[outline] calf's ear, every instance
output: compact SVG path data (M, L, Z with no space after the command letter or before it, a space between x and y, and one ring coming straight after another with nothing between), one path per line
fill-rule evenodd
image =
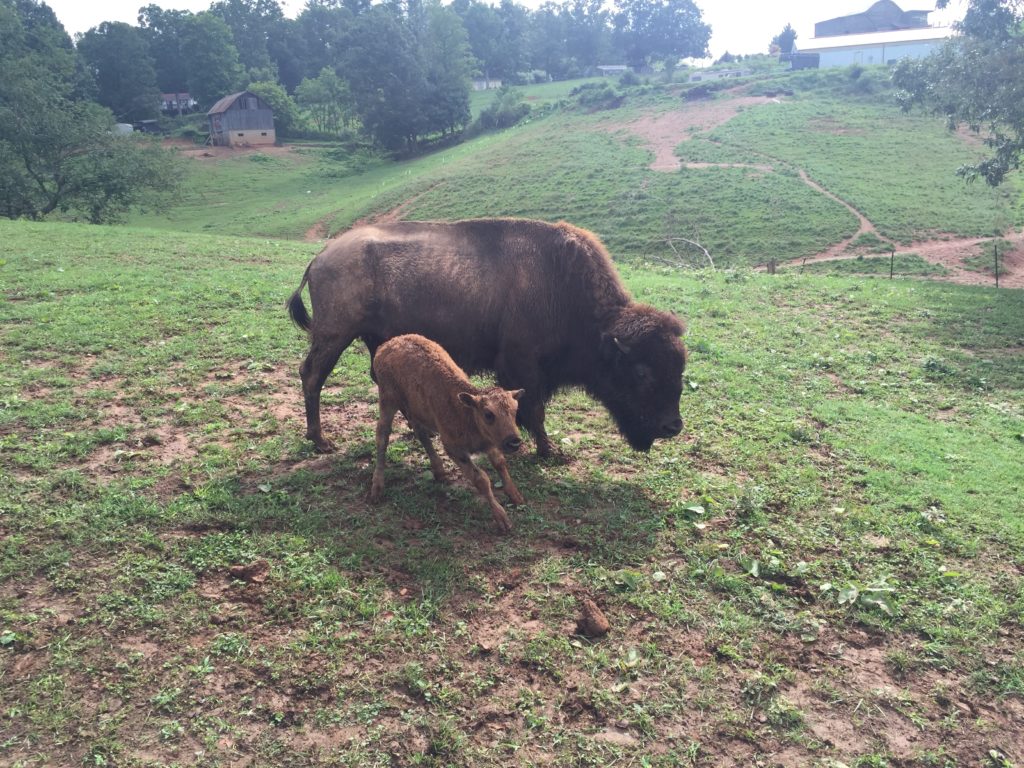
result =
M478 398L467 392L459 392L458 397L459 401L465 406L470 408L474 408L478 407Z

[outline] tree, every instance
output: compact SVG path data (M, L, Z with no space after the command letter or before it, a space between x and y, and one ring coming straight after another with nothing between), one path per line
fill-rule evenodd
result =
M326 66L317 77L304 79L296 90L295 97L299 106L307 110L309 117L317 131L325 133L338 133L344 125L348 125L351 106L351 96L348 85L343 79L339 78L332 68Z
M532 69L541 70L556 79L564 79L573 67L567 49L568 27L569 19L560 7L549 1L530 15L527 39L529 65Z
M191 17L182 30L181 39L181 51L186 63L189 91L202 109L208 109L220 98L237 90L241 84L242 72L237 51L233 43L230 30L222 19L208 12L203 12Z
M97 100L112 111L119 121L130 122L156 117L159 111L160 97L156 75L146 38L141 30L121 22L105 22L81 35L78 44L78 51L94 76L98 89Z
M796 31L792 28L791 24L787 23L783 30L771 40L771 47L773 48L777 46L780 53L785 54L792 53L797 35Z
M296 19L282 19L269 26L267 43L268 51L277 68L279 81L289 93L293 93L295 89L305 76L306 58L306 47L302 28Z
M460 17L467 32L470 46L478 67L485 78L499 78L510 81L525 67L525 32L526 26L525 11L507 0L503 0L498 9L477 0L455 0L451 7Z
M386 149L414 151L426 125L422 109L421 94L427 91L427 83L415 38L404 20L383 6L375 6L355 19L351 29L350 44L345 52L344 74L349 84L358 116L372 138Z
M635 69L640 69L654 62L661 62L665 68L666 78L670 80L679 59L689 57L707 57L711 29L702 20L701 10L690 0L618 0L614 20L615 28L619 42L625 52L627 63Z
M59 87L61 94L69 98L93 98L95 94L95 82L78 55L68 34L49 6L36 0L0 0L0 59L6 54L13 61L23 60L26 56L38 58L43 65L52 86Z
M163 93L181 93L188 91L187 63L181 49L181 38L184 30L192 16L192 12L177 10L163 10L159 6L152 4L140 9L138 15L139 28L147 39L156 75L157 85Z
M278 76L276 62L271 58L268 43L272 27L283 20L283 13L277 0L219 0L211 5L209 12L223 19L231 31L233 41L240 58L240 62L249 80L265 80L276 81Z
M918 106L944 117L951 128L964 124L976 132L983 132L985 144L991 149L991 156L977 163L961 167L957 172L968 179L984 178L992 187L1002 183L1007 173L1020 168L1024 147L1024 101L1020 94L1020 83L1024 81L1024 9L1018 0L971 0L963 21L958 25L961 35L951 39L937 52L922 60L902 60L892 74L898 100L905 110ZM945 7L946 1L940 0L939 7Z
M428 88L424 96L425 132L452 133L465 127L470 119L469 96L469 81L472 69L472 59L467 34L460 19L451 9L431 5L426 11L426 28L421 38L421 45L424 73Z
M4 41L0 58L0 142L0 215L38 219L58 210L97 223L115 220L128 208L154 201L176 189L178 176L172 156L142 137L118 136L113 133L114 117L108 109L89 101L75 100L75 67L39 46L39 39L22 20L13 2L0 0L0 36Z
M345 7L339 7L320 0L309 0L305 8L299 15L296 21L299 27L304 49L304 73L307 78L317 78L324 68L337 69L342 63L349 32L355 17L352 11Z
M568 56L580 71L605 63L616 63L610 60L613 48L611 34L610 14L604 7L603 0L571 0L562 6L562 13L566 20L566 48Z

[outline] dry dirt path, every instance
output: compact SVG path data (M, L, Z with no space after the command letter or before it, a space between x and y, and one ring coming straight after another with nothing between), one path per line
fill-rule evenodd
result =
M743 96L687 103L680 109L607 126L607 131L616 132L624 129L643 140L655 156L649 168L662 172L674 172L682 168L705 169L722 167L733 168L749 168L764 172L775 171L771 164L720 163L683 163L675 154L675 148L699 132L707 131L732 119L742 109L782 103L778 98ZM965 259L979 255L988 238L970 238L948 237L916 242L895 252L899 255L912 253L947 270L947 274L928 278L966 285L994 285L994 277L964 267ZM860 253L849 248L853 241L865 234L878 234L876 227L860 210L812 180L804 169L797 169L801 180L812 189L842 205L858 218L859 226L854 235L812 256L779 263L784 266L814 262L856 258ZM1000 287L1024 288L1024 232L1013 231L1002 236L1013 245L1001 258Z

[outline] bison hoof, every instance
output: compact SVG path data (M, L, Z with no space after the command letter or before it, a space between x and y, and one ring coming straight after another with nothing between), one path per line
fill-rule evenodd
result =
M517 505L521 505L525 504L525 499L520 492L516 492L514 493L510 491L506 491L507 495L509 499L513 504Z
M375 483L371 487L368 495L368 499L371 504L376 504L380 503L383 492L383 486Z
M309 439L313 440L315 452L322 454L327 454L335 452L337 448L334 442L321 437L317 438L314 437Z
M562 451L554 448L550 448L546 451L541 451L538 447L537 456L538 460L546 464L559 465L566 465L571 463L571 459Z

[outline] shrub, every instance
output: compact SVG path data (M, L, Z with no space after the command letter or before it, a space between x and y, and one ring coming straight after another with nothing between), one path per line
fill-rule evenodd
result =
M476 120L467 130L467 135L472 136L491 130L498 130L510 127L518 123L530 114L531 106L524 101L521 93L510 88L504 87L499 90L491 104L483 110Z
M615 90L613 86L605 81L600 83L588 83L571 90L569 95L575 97L579 105L592 111L618 108L624 100L624 96Z

